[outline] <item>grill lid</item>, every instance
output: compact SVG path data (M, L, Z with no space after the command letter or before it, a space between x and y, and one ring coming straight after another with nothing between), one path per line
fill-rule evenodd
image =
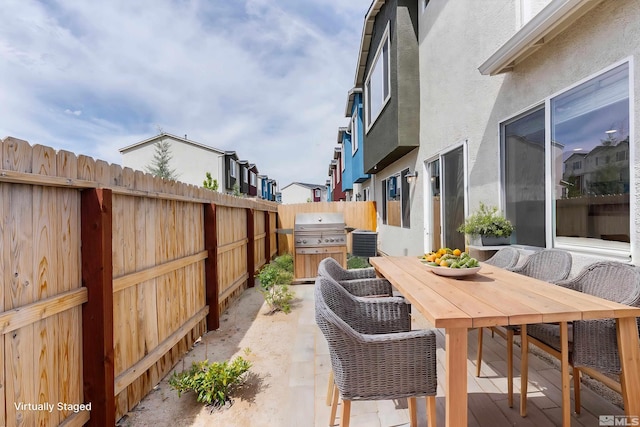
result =
M317 230L321 229L326 230L339 230L343 231L345 227L344 218L343 214L339 213L300 213L295 215L295 222L294 231Z

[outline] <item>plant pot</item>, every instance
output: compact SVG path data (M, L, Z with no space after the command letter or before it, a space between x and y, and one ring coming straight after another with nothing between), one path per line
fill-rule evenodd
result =
M509 245L510 243L510 237L485 236L483 235L481 238L482 246L490 246Z

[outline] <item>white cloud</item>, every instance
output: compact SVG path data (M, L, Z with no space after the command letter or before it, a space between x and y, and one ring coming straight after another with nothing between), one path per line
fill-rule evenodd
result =
M158 126L165 131L223 149L235 150L241 158L257 164L260 171L279 181L282 187L292 181L324 183L338 127L347 124L342 112L353 81L363 19L371 0L344 1L252 0L229 2L190 1L118 0L97 3L80 0L68 0L57 5L31 0L10 0L3 4L4 15L14 17L0 25L1 76L0 135L7 135L119 163L119 148L156 134Z

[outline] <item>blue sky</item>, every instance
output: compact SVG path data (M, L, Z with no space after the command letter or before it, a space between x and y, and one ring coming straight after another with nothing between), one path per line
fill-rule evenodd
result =
M260 172L278 180L281 187L293 181L324 183L338 128L349 123L343 115L348 91L352 87L364 16L372 0L110 0L102 3L83 0L42 1L3 0L3 23L0 28L0 137L11 136L39 144L121 164L119 149L157 134L158 129L218 148L236 151L240 158L257 164Z

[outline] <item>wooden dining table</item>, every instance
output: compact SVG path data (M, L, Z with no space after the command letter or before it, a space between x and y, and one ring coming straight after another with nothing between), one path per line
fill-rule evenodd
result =
M615 318L622 371L622 391L626 415L640 416L640 347L636 317L640 317L640 308L620 304L558 286L483 263L478 273L458 278L438 276L434 273L416 257L397 257L387 256L370 258L370 262L380 276L385 277L418 310L437 328L444 328L446 361L445 396L446 426L454 427L467 426L468 417L467 374L468 332L470 328L529 324L547 322L559 322L562 326L571 321L591 319ZM563 425L570 426L570 406L568 401L563 403ZM562 387L568 397L569 383L569 369L562 369ZM526 406L526 396L521 396L521 408Z

